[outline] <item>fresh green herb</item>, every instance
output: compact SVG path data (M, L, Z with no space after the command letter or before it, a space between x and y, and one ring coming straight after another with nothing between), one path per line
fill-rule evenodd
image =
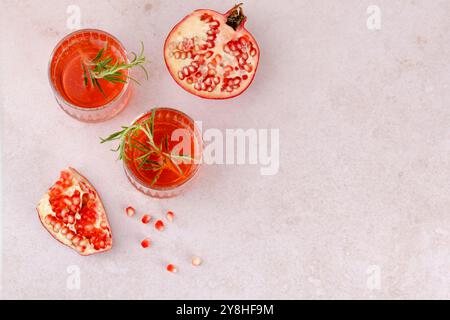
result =
M100 49L96 56L90 61L86 61L82 62L84 86L88 86L89 79L93 87L97 87L104 96L105 94L98 80L103 79L112 83L126 83L128 79L140 84L137 80L128 75L123 74L121 71L136 67L140 67L144 72L147 80L148 78L148 73L144 66L146 59L144 55L144 45L141 41L141 50L138 56L132 51L133 59L128 63L117 61L113 63L113 58L109 56L104 57L104 52L107 47Z
M138 169L155 171L156 173L154 178L150 185L151 186L158 180L163 170L167 168L181 175L184 174L178 162L183 161L188 161L192 162L196 160L188 155L178 155L169 151L169 138L166 134L161 141L158 147L154 140L154 126L156 110L154 108L149 118L128 127L122 126L122 130L116 132L105 138L100 138L102 143L119 140L119 147L110 151L119 152L118 160L126 160L131 161L127 154L127 149L132 148L136 149L144 153L132 161L136 161ZM144 133L147 138L144 142L138 141L137 138L139 131Z

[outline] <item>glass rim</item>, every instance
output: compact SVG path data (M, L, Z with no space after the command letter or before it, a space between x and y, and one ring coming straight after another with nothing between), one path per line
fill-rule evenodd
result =
M135 174L128 167L125 159L123 162L123 166L127 173L127 175L131 176L135 182L146 188L156 191L170 191L175 190L181 187L193 179L196 175L202 163L203 157L203 141L202 137L201 132L195 122L190 116L183 112L179 110L173 108L167 107L155 107L147 111L142 113L133 120L130 125L134 125L133 124L142 117L150 113L154 110L162 110L173 111L187 118L193 124L194 130L194 136L196 131L199 133L200 158L196 164L195 162L195 168L191 173L188 178L181 183L174 186L168 187L160 187L148 186L142 183L139 178L137 178Z
M68 101L64 98L56 88L52 80L51 69L53 59L57 50L63 43L65 41L77 34L85 32L93 32L102 33L106 35L116 41L125 54L126 63L129 63L128 53L123 45L116 37L109 33L100 29L88 28L73 31L65 36L57 43L52 51L48 64L48 79L53 93L58 100L62 100L66 105L72 108L77 110L86 112L103 110L107 108L115 103L120 100L127 90L129 86L129 81L126 82L123 87L119 94L113 99L105 104L97 107L91 108L86 108L78 106ZM127 71L130 72L130 70Z

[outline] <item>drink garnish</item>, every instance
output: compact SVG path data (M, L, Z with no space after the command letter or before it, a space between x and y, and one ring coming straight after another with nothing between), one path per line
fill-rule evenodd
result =
M102 143L108 142L116 140L120 140L119 145L116 149L110 151L119 152L118 160L131 160L127 154L126 149L129 148L136 149L144 153L133 160L137 162L138 169L155 171L156 174L149 186L153 186L165 168L173 171L180 175L184 174L178 163L184 161L194 162L195 159L187 155L180 155L169 150L169 138L166 134L158 146L154 140L154 125L156 110L153 109L149 118L141 122L137 122L130 126L122 126L122 130L116 132L105 138L100 138ZM137 140L138 132L143 132L147 139L143 142Z
M103 90L98 80L103 79L112 83L126 83L128 79L140 84L137 80L126 74L120 71L130 69L137 66L143 70L147 80L148 78L148 73L144 66L146 59L144 55L144 45L141 41L141 50L138 56L132 51L133 59L128 63L117 60L113 63L113 58L109 56L104 57L104 53L107 48L107 43L104 48L100 49L95 57L91 60L82 62L84 85L87 87L90 82L93 87L98 87L102 94L105 95Z

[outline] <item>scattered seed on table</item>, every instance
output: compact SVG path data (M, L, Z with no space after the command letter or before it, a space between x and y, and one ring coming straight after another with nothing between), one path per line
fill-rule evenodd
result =
M158 219L155 223L155 228L159 231L163 231L164 229L164 225L163 221L159 220Z
M151 244L150 240L149 238L145 238L141 243L141 246L144 248L148 248Z
M143 216L141 221L143 222L141 223L147 224L151 221L152 217L149 215L147 214Z
M126 213L129 217L132 217L135 213L135 209L132 207L130 206L125 209Z
M168 271L174 273L178 272L177 271L177 268L172 264L168 264L166 268L167 270Z
M174 218L174 213L172 211L168 211L166 215L167 220L170 222L172 222Z

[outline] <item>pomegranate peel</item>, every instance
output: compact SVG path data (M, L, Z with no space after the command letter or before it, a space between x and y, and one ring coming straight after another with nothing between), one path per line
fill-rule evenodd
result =
M211 99L227 99L235 97L242 93L249 87L253 80L257 69L260 57L260 51L256 41L250 32L245 29L246 17L243 13L241 5L237 5L224 14L212 10L202 9L196 10L187 16L174 27L166 39L164 47L164 56L166 65L171 75L180 86L187 91L202 98Z
M85 256L109 250L112 246L112 235L110 227L103 204L96 190L89 181L76 170L70 167L62 171L59 179L44 195L39 202L37 208L38 215L41 222L45 229L57 240L67 246L75 250L80 254Z

